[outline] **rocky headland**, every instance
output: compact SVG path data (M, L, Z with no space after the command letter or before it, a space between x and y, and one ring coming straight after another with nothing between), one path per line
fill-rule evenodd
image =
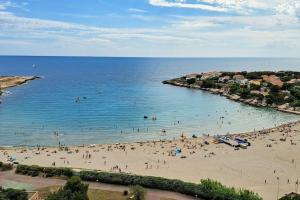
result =
M0 97L3 92L3 90L9 88L21 85L27 83L29 81L34 80L39 78L41 77L35 76L0 76Z
M176 86L198 89L211 92L212 93L227 97L228 99L259 107L268 107L276 109L280 111L296 114L300 114L300 72L288 71L284 71L274 72L270 71L252 72L211 72L190 74L174 79L163 81L164 84L168 84Z

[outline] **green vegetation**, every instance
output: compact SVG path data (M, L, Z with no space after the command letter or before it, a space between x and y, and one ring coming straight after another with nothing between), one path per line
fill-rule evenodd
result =
M188 84L193 84L197 81L196 80L195 78L191 78L186 80Z
M16 169L16 173L25 175L34 176L43 176L47 177L60 176L70 177L73 176L74 172L69 168L62 168L46 167L34 166L36 165L30 166L22 165L18 165Z
M185 182L178 180L172 180L159 177L146 176L142 176L126 174L119 174L113 173L103 172L81 171L80 176L83 180L90 181L95 181L105 183L115 184L122 185L139 185L143 187L150 188L172 191L193 196L197 196L206 199L221 199L228 200L232 199L239 200L260 200L261 198L252 192L245 190L236 190L233 188L229 188L217 182L209 180L202 180L200 184L190 183Z
M281 71L277 72L267 71L259 71L251 72L244 71L240 72L209 72L196 75L197 76L201 77L201 80L193 78L186 78L195 76L195 75L182 77L162 82L168 84L191 87L206 89L220 89L211 91L236 100L257 106L271 107L292 112L292 111L296 111L300 112L300 72L290 71Z
M0 171L8 171L13 169L13 165L8 163L8 164L1 162L0 163Z
M129 174L119 173L100 172L94 171L82 171L78 173L71 171L73 170L62 168L57 168L58 173L56 175L60 174L65 177L65 173L61 172L68 172L67 174L75 174L85 181L97 182L113 184L131 186L135 185L139 185L146 188L150 188L163 190L176 192L192 196L197 196L200 198L208 199L233 200L263 200L258 195L250 191L242 189L238 190L228 187L224 186L220 183L210 180L203 180L198 184L194 183L190 183L179 180L173 179L168 179L160 177L146 176L142 176ZM47 172L53 175L53 171L56 171L55 168L48 168L33 166L18 165L17 168L16 173L31 175L32 174L27 172L30 172L38 170L38 174L48 177Z
M8 189L4 189L0 187L0 200L27 200L28 198L28 194L23 190Z
M217 86L216 81L217 80L210 79L206 79L208 80L203 80L202 83L202 87L205 88L216 88L216 84Z
M80 177L74 176L69 179L64 187L58 190L58 191L51 194L45 199L47 200L89 200L87 193L88 189L88 185L82 183Z
M292 193L290 194L285 196L279 199L280 200L300 200L300 195L298 194Z
M146 192L144 188L140 186L135 186L131 188L131 192L132 198L130 199L135 200L145 200L145 196Z
M90 189L89 187L87 195L88 193L88 196L89 200L127 200L128 194L129 196L128 190L126 195L125 195L121 192L104 190L94 189ZM47 187L39 189L38 190L40 198L45 199L50 195L53 193L58 191L61 187L59 186L49 186L51 187Z

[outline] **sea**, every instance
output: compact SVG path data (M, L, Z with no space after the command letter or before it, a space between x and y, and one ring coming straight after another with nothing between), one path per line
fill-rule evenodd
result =
M300 71L300 59L292 58L138 58L98 57L68 57L0 56L0 75L34 75L43 77L24 85L8 89L1 98L0 111L0 146L17 146L21 145L34 146L38 145L55 146L59 144L74 145L112 143L174 139L179 138L182 133L188 136L215 135L244 132L267 128L293 121L299 120L300 116L284 113L271 109L254 107L231 101L223 97L198 90L183 88L162 84L163 80L169 79L185 75L189 73L197 73L209 71L234 71L289 70Z

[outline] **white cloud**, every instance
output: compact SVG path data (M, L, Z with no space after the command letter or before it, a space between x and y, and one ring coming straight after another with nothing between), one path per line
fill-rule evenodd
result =
M139 13L147 13L147 11L142 9L132 8L130 8L129 7L128 12Z
M280 13L286 14L292 16L299 17L300 19L300 0L290 0L283 2L277 5L275 9Z
M47 55L67 55L142 56L278 56L297 56L300 51L300 27L299 22L291 13L277 12L273 14L261 16L244 15L232 16L196 16L192 17L180 16L169 16L168 19L172 19L167 25L150 28L107 28L60 21L39 19L35 18L21 17L2 9L0 13L0 54ZM176 3L186 4L186 1L181 0ZM139 17L137 12L133 17Z
M196 4L187 3L183 0L178 1L178 0L173 1L171 0L149 0L149 3L154 6L169 7L186 8L197 9L213 11L220 12L224 12L228 9L222 7L206 5L204 4L194 3Z
M272 14L284 14L294 16L298 16L299 18L300 12L300 0L194 0L194 3L189 3L185 0L149 0L150 5L165 7L171 7L186 8L207 10L211 11L224 12L230 12L249 15L254 12L268 12Z
M8 8L17 8L27 12L30 10L26 7L28 4L27 2L17 3L13 2L9 0L4 1L0 2L0 10L6 10Z

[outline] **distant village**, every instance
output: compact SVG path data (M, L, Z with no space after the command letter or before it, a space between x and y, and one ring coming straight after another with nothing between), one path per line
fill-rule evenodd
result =
M171 80L163 81L164 84L168 84L178 86L204 90L207 91L224 96L232 100L241 102L260 107L271 107L281 111L297 114L300 114L300 72L288 71L284 71L274 72L270 71L250 72L242 71L244 72L217 72L195 73Z

